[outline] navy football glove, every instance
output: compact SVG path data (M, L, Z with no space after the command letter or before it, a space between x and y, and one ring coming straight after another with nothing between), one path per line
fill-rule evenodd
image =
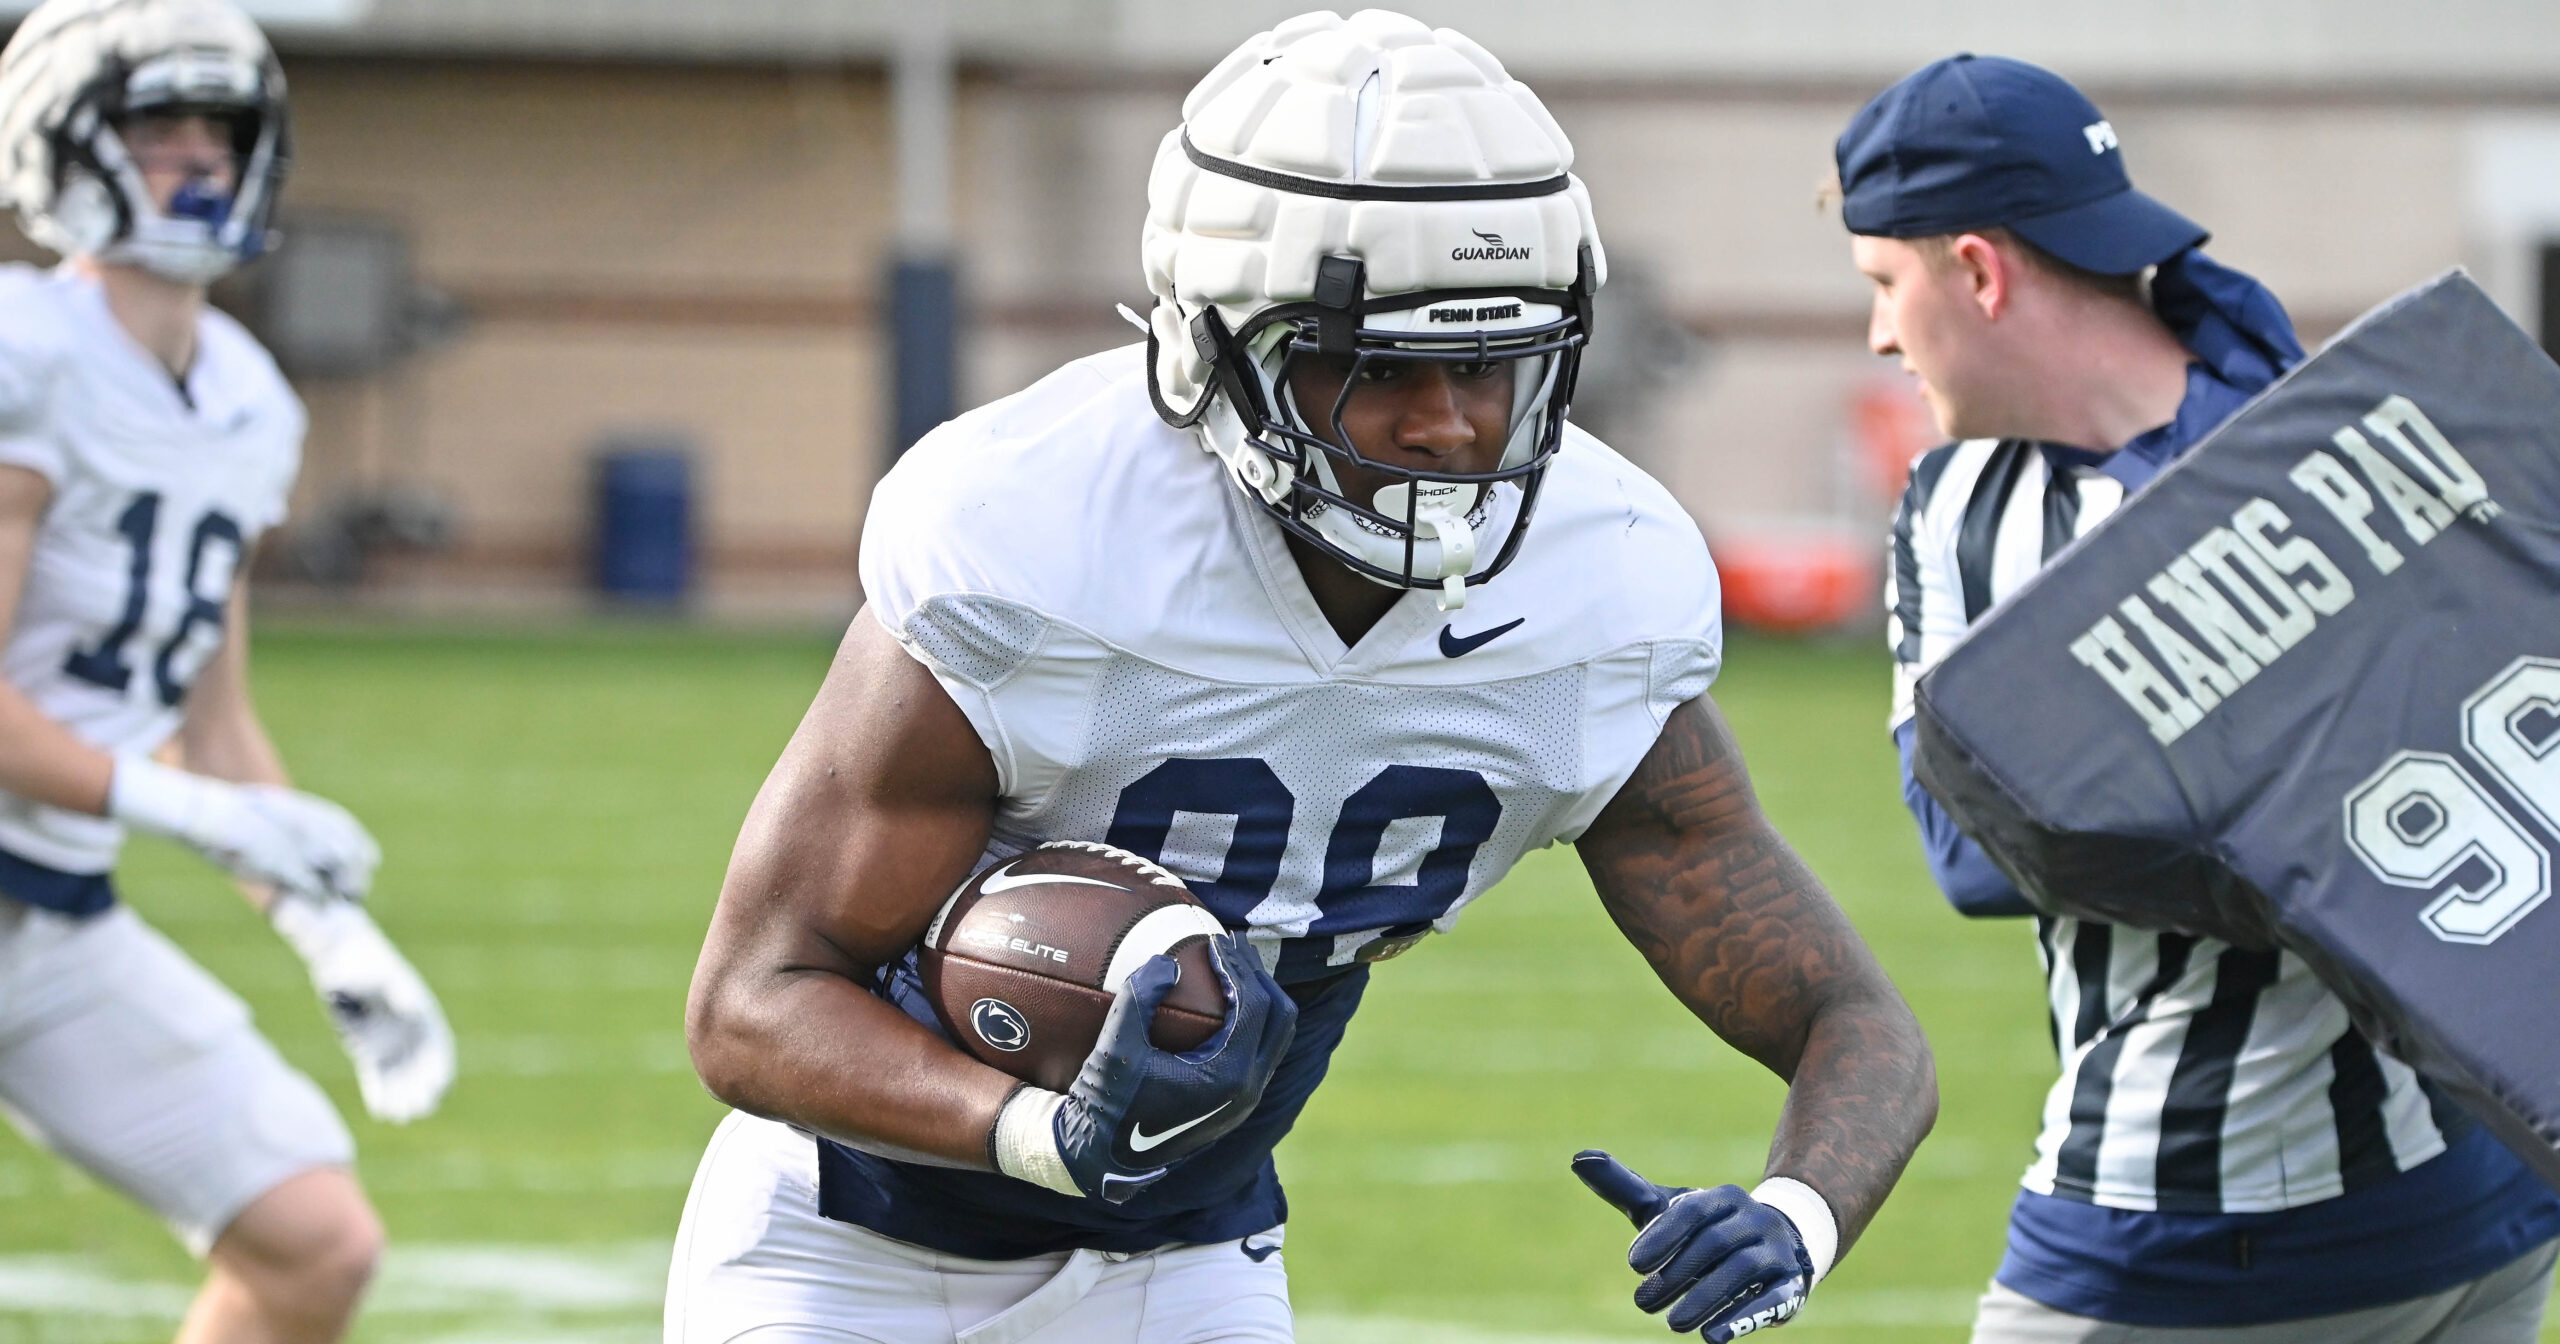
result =
M1677 1334L1696 1330L1716 1344L1788 1322L1800 1310L1816 1276L1813 1261L1793 1220L1732 1184L1708 1190L1655 1185L1604 1152L1588 1149L1573 1158L1573 1169L1588 1187L1631 1219L1638 1231L1627 1256L1632 1269L1646 1276L1634 1294L1635 1305L1649 1313L1670 1309L1665 1323Z
M1237 934L1212 938L1212 956L1230 1007L1219 1031L1193 1051L1175 1053L1156 1048L1147 1037L1155 1012L1180 975L1172 957L1156 956L1134 971L1109 1012L1098 1041L1067 1095L1027 1086L1017 1089L1000 1114L994 1136L996 1166L1006 1173L1059 1191L1123 1202L1162 1177L1172 1165L1210 1145L1242 1123L1253 1111L1295 1032L1296 1006Z

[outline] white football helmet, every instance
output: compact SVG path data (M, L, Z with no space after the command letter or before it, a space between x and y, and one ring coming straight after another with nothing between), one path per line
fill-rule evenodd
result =
M1221 458L1238 484L1287 529L1379 584L1439 590L1447 609L1510 562L1527 527L1545 468L1556 451L1605 266L1585 186L1570 173L1572 146L1533 93L1469 38L1388 11L1366 10L1345 19L1327 11L1298 16L1242 44L1195 87L1155 159L1143 236L1144 271L1156 301L1149 321L1150 385L1159 413ZM1416 470L1373 461L1354 448L1342 419L1371 360L1511 365L1510 435L1496 470L1470 474ZM1299 406L1290 362L1320 356L1348 370L1333 406ZM1336 461L1394 479L1367 499L1348 497Z
M26 17L0 57L0 198L15 206L28 237L56 252L129 262L183 283L208 283L269 248L271 221L290 158L285 82L269 45L253 21L227 0L45 0ZM118 131L127 117L155 111L199 111L229 117L234 132L235 180L227 191L208 181L184 185L165 212L156 206Z

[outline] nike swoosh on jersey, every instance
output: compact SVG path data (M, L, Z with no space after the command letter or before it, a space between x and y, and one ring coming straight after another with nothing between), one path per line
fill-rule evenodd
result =
M1281 1249L1281 1243L1273 1243L1265 1245L1256 1245L1248 1238L1239 1242L1239 1248L1245 1256L1257 1263L1263 1262Z
M1222 1105L1189 1121L1171 1127L1153 1135L1148 1135L1141 1124L1132 1124L1128 1142L1129 1148L1134 1152L1148 1151L1202 1123L1224 1110L1229 1102Z
M1039 874L1017 875L1011 871L1017 860L1008 863L987 878L980 888L981 894L995 894L1022 887L1045 884L1070 884L1091 885L1125 891L1129 889L1107 881L1065 874Z
M1445 657L1457 658L1478 648L1523 624L1526 618L1516 618L1511 622L1468 636L1456 636L1453 627L1444 625L1438 636L1439 649Z

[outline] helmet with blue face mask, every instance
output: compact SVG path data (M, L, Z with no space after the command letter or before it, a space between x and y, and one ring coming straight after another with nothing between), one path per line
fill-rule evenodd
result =
M1438 591L1443 608L1455 608L1516 555L1560 435L1605 266L1584 185L1570 173L1572 146L1532 92L1469 38L1373 9L1345 19L1326 11L1299 16L1253 38L1221 62L1186 98L1183 123L1162 141L1150 182L1142 258L1155 304L1149 321L1150 383L1159 413L1221 458L1238 487L1286 530L1372 582ZM1500 459L1486 472L1441 471L1378 461L1355 446L1344 420L1367 375L1417 363L1508 373L1511 404ZM1302 404L1301 362L1321 360L1341 378L1330 404ZM1346 489L1343 468L1385 486Z
M289 127L284 78L267 41L253 21L227 0L47 0L28 15L0 57L0 196L16 208L28 237L59 254L133 264L180 283L207 283L266 251L273 241L269 228L289 162ZM164 209L155 201L122 133L136 117L190 115L215 117L231 129L232 181L198 177L182 184Z

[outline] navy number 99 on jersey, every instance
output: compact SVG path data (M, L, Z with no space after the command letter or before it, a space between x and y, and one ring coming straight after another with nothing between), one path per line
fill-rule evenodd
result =
M1486 779L1472 770L1390 764L1344 800L1326 847L1316 917L1305 934L1285 942L1275 977L1285 982L1308 979L1403 952L1464 896L1475 855L1499 823L1502 807ZM1217 878L1191 884L1195 895L1230 928L1246 928L1279 880L1298 801L1267 762L1255 758L1173 759L1157 766L1123 790L1105 842L1161 862L1178 812L1233 818L1233 832ZM1376 884L1374 869L1394 822L1438 820L1439 840L1421 858L1410 883Z

